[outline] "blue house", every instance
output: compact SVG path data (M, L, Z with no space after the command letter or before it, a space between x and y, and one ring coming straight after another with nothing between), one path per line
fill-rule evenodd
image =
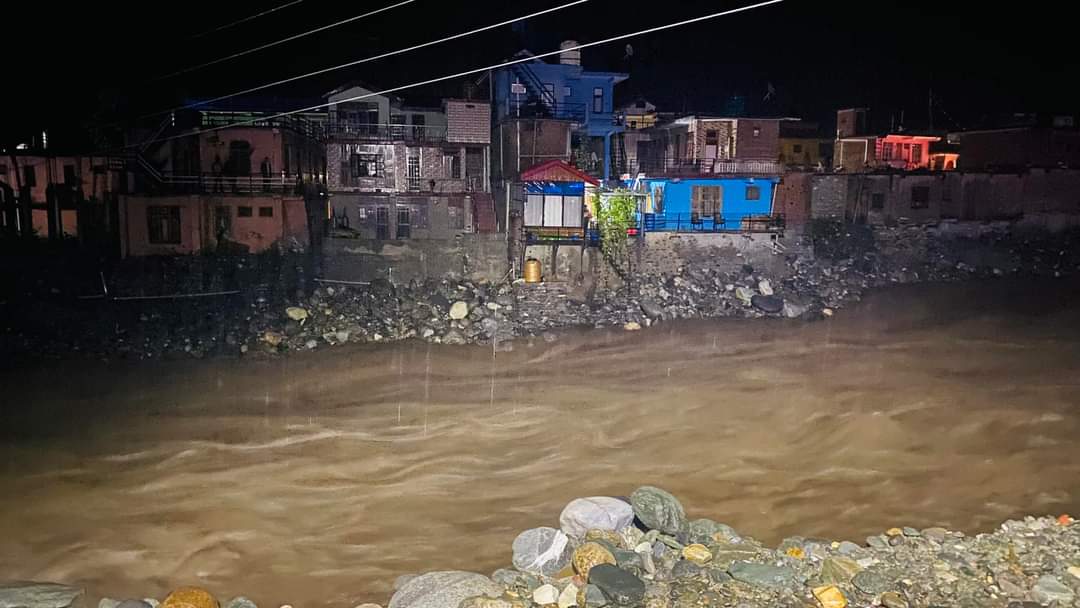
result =
M587 71L580 65L580 51L568 51L560 55L560 63L552 64L536 59L500 69L493 74L491 86L496 122L518 118L541 118L572 122L577 145L588 158L596 157L596 166L580 167L593 170L605 179L612 177L612 159L614 136L624 131L623 125L617 123L613 97L615 85L627 79L628 75L624 73ZM528 51L522 51L519 57L528 56Z
M779 177L748 177L726 176L722 177L664 177L642 178L637 186L646 193L642 216L643 226L646 231L718 232L723 231L744 231L767 232L783 230L783 219L772 214L774 197Z

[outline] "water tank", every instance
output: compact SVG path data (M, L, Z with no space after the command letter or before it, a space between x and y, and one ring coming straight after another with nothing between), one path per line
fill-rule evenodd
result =
M580 49L566 50L579 45L576 40L567 40L560 43L560 48L563 52L559 54L561 64L570 65L581 65L581 54Z
M541 264L539 260L530 257L525 263L524 270L524 278L526 283L537 283L541 282L542 278Z

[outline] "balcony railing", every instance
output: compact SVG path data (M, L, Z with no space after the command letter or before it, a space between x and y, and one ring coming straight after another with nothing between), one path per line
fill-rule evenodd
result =
M506 115L511 117L534 118L545 118L559 120L566 120L579 123L585 122L587 118L586 104L582 103L565 103L549 102L536 99L522 99L518 100L508 99L506 109Z
M642 218L642 224L646 232L662 231L677 232L703 232L707 233L734 232L745 232L768 233L783 232L786 226L784 214L760 214L726 217L721 213L712 214L682 213L645 213Z
M409 192L422 193L428 192L435 193L463 193L484 191L483 179L479 176L467 176L463 178L430 178L410 176L406 178L406 188Z
M339 140L383 142L401 142L417 144L437 144L447 141L447 126L420 125L376 124L345 120L335 120L327 123L327 132L331 138Z
M321 122L313 121L299 115L280 116L269 113L237 112L204 112L200 114L199 123L202 128L218 128L236 125L240 127L260 127L277 128L294 132L318 140L324 139L326 135L325 125Z
M660 158L631 158L626 161L627 174L635 175L642 173L651 176L693 176L716 175L751 176L773 176L781 174L783 168L781 162L769 160L688 159L664 157Z
M268 177L260 174L236 175L231 176L222 174L204 173L193 175L182 175L164 172L159 174L158 178L152 187L169 193L184 194L238 194L243 195L282 194L287 195L302 194L303 177L293 174L276 174Z

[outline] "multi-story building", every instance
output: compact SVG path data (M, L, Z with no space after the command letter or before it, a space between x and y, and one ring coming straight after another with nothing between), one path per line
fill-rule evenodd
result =
M325 214L305 203L305 195L323 183L326 175L323 116L279 116L272 112L202 110L169 116L159 128L132 135L127 163L128 175L126 194L119 197L120 247L123 256L188 254L211 250L260 252L278 243L294 241L305 246L310 229L323 230L318 220Z
M1065 167L1072 168L1080 167L1080 131L1073 116L1067 115L1056 115L1021 114L1000 119L985 128L949 133L948 142L959 146L964 170L1012 170L1032 167L1049 168Z
M613 101L614 87L628 78L628 74L585 70L581 63L580 50L567 50L560 55L558 63L548 63L538 59L512 65L494 72L490 82L495 118L496 138L500 142L498 172L494 177L499 180L516 180L522 171L551 160L570 161L591 175L604 179L618 176L625 169L619 164L623 156L619 136L625 129L617 119ZM575 46L577 42L567 41L562 44L563 49ZM529 58L529 51L522 51L517 58Z
M780 122L779 145L779 160L786 168L813 169L827 169L832 166L834 142L832 138L822 135L819 131L819 124L811 122L791 120Z
M777 161L780 151L779 135L780 123L791 119L728 117L686 116L650 129L650 140L638 143L636 157L630 164L640 173L655 175L682 173L699 174L723 173L728 174L779 174L780 166Z
M339 233L380 240L420 238L445 238L463 232L495 230L489 175L491 120L488 102L447 98L440 108L409 107L398 97L376 95L364 85L352 84L328 93L329 112L326 147L331 224Z

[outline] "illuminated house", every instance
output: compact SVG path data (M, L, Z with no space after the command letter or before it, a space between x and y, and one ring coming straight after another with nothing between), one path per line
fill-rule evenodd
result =
M922 135L900 132L891 132L884 134L871 134L868 124L868 111L864 108L853 108L839 111L837 117L837 135L834 150L834 165L837 169L847 171L856 171L888 168L907 171L931 168L931 144L941 141L941 137L934 135Z
M645 231L708 232L740 232L779 231L784 228L783 217L773 214L773 203L779 177L700 176L696 177L649 177L641 179L637 187L646 193L643 212L643 223Z
M530 168L521 174L525 196L523 215L523 225L526 244L565 244L588 245L590 240L588 232L590 213L587 202L600 183L594 178L561 160L552 160Z

